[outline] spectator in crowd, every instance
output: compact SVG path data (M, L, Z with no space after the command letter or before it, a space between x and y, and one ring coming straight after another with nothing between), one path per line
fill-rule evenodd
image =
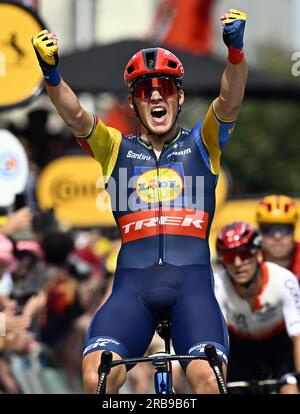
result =
M13 280L12 273L18 269L18 263L13 254L13 243L6 237L0 233L0 392L13 393L19 393L20 390L11 372L9 362L5 356L6 353L15 353L23 355L32 352L36 346L36 342L28 329L31 322L31 317L20 310L18 303L9 297L13 287Z
M71 232L66 233L55 230L44 234L42 244L48 277L48 282L44 289L45 299L45 305L40 316L40 339L51 351L58 366L66 371L69 387L73 387L75 378L79 377L83 339L80 330L80 320L87 319L89 323L100 301L103 281L100 269L101 259L94 254L89 243L92 236L86 240L86 244L75 248L75 235Z
M17 136L22 143L26 151L30 164L30 170L33 172L38 169L42 168L56 155L61 155L65 150L76 148L71 135L67 129L63 129L61 132L54 133L48 128L49 124L50 111L46 109L34 109L28 113L28 123L25 128L20 128L14 124L9 125L9 129L13 134Z
M0 234L0 295L9 295L13 286L13 282L11 272L17 269L17 263L13 254L13 245L11 241L6 237L2 234Z
M1 227L0 228L0 234L2 234L9 237L21 231L27 230L31 228L33 217L30 207L25 206L7 215L4 219Z

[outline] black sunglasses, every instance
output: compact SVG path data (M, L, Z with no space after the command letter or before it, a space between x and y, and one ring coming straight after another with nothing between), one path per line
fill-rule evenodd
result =
M289 235L293 234L294 230L294 225L288 224L262 224L260 227L261 233L264 235L272 237L277 233L280 233L282 236Z

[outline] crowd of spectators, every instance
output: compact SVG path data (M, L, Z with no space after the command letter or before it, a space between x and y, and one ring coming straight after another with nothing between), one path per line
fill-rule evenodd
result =
M80 383L81 357L84 336L93 314L104 298L114 270L114 263L120 243L116 235L115 229L97 229L90 231L78 229L61 230L52 210L33 215L29 207L24 207L7 215L0 229L0 327L1 331L0 342L0 393L23 393L22 384L19 384L14 375L11 362L13 356L27 356L33 353L39 354L41 363L44 367L54 367L63 372L68 390ZM22 237L29 233L31 238Z
M79 148L71 136L60 134L50 135L45 128L48 115L47 111L39 110L30 113L28 126L22 130L13 125L9 128L19 139L26 151L29 163L29 175L24 193L16 196L14 205L7 209L0 206L0 393L16 393L41 392L40 388L30 388L21 380L15 360L22 360L21 368L27 370L33 357L37 360L41 373L50 368L63 377L64 387L62 392L82 392L81 373L82 353L85 335L93 315L110 294L116 265L117 257L121 242L117 227L97 228L80 228L66 227L56 220L54 208L41 212L35 196L35 185L38 174L49 161L68 152L77 152ZM263 199L258 207L257 214L257 222L263 237L263 251L266 259L293 271L299 279L300 260L299 245L295 240L294 230L299 216L293 200L285 196L272 195ZM128 379L130 389L135 393L150 393L153 370L147 365L140 365L130 371ZM177 392L190 392L179 365L174 368L174 382ZM156 334L148 353L153 353L163 349L162 341ZM51 387L46 385L42 392L51 392ZM220 263L216 261L214 271L220 270ZM35 376L34 369L28 375ZM60 391L54 387L54 392Z

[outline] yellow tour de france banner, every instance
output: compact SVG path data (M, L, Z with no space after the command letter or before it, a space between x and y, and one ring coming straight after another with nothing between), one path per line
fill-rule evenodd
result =
M48 164L42 171L39 176L37 184L37 196L39 207L43 210L54 208L57 219L73 226L83 227L98 226L110 226L115 224L111 210L109 197L103 189L103 182L101 168L99 164L90 157L82 156L65 156L56 159Z
M25 104L29 102L34 96L38 95L42 88L43 77L35 56L35 53L31 43L32 36L45 28L40 19L30 10L18 4L9 2L1 1L0 4L0 111L6 109Z
M65 156L56 159L48 164L42 171L39 176L37 184L37 196L39 207L43 210L54 208L58 220L65 222L71 225L80 227L99 226L111 226L115 224L111 210L110 198L104 190L101 168L97 162L90 157L82 156ZM222 205L225 201L227 195L228 187L226 175L221 171L217 192L217 205Z

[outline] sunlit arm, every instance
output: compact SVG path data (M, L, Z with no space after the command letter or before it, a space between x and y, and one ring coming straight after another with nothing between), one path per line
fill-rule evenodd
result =
M227 120L234 120L237 116L244 97L244 94L247 80L248 72L248 66L244 58L240 64L235 65L228 62L226 66L222 77L221 84L221 89L219 97L214 100L213 104L214 110L218 116Z
M79 100L75 94L72 90L62 78L57 86L46 86L47 92L50 99L52 103L55 107L57 111L60 116L75 135L80 135L85 134L92 128L93 118L92 114L84 110L80 104Z

